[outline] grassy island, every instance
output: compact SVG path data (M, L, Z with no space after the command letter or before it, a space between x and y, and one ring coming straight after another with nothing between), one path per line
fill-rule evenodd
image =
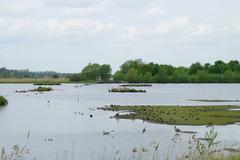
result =
M0 107L3 106L7 105L8 103L7 99L6 99L2 96L0 96Z
M54 90L52 88L48 87L40 87L36 88L30 91L33 92L48 92Z
M132 93L137 92L146 92L146 90L138 89L123 87L119 87L121 88L113 88L108 91L111 92L124 92L122 93L127 92L131 93L134 92Z
M124 84L120 85L120 87L150 87L153 85L149 84Z
M187 101L192 101L205 102L240 102L240 100L235 99L237 100L232 100L228 99L230 100L216 99L191 99Z
M38 86L45 85L61 85L61 83L55 82L38 82L40 83L35 83L32 85L40 85Z
M112 105L107 107L97 108L99 109L109 111L115 111L119 112L113 117L121 119L139 119L150 122L163 124L182 125L221 125L232 124L240 121L240 106L232 106L228 105L224 106L124 106ZM121 111L126 112L123 114L121 114ZM126 113L127 110L127 115Z

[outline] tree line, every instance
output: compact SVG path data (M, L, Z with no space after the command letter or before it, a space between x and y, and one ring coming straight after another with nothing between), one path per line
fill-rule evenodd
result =
M181 66L177 67L172 65L165 64L149 63L144 63L140 58L135 60L129 60L122 64L119 70L112 74L112 67L108 64L104 64L90 63L82 69L80 73L73 74L67 73L59 73L50 71L40 72L32 72L28 70L11 70L4 68L0 68L0 78L34 78L49 77L53 78L64 77L69 78L73 82L94 82L105 83L109 82L118 83L124 82L133 83L240 83L240 64L238 60L232 60L228 62L225 62L221 60L217 60L212 64L208 63L202 64L198 62L192 64L188 67Z
M27 69L21 70L16 70L4 68L0 68L0 78L47 78L45 77L49 78L53 78L64 77L68 74L53 72L55 71L50 71L34 72Z
M107 64L101 65L95 63L93 64L89 63L79 74L75 74L70 76L70 81L80 81L103 82L114 82L121 83L119 82L138 83L240 83L240 65L238 60L232 60L226 63L224 61L220 60L215 61L213 64L208 63L202 64L198 62L194 63L189 67L182 67L184 66L177 67L170 65L165 64L149 63L145 63L140 59L135 60L129 60L122 64L119 70L112 75L111 72L112 71L111 66Z

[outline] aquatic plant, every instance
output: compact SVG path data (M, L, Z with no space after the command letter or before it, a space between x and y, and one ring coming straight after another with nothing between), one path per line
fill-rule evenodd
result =
M2 96L0 96L0 106L3 106L8 104L8 103L7 99Z

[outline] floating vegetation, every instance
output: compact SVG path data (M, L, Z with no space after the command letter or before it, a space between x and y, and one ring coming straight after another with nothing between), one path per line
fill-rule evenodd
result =
M222 106L149 106L125 106L113 105L109 106L98 108L99 109L107 111L114 111L119 112L113 117L120 119L139 119L150 122L163 124L182 125L222 125L231 124L235 123L240 122L240 110L231 110L240 108L240 106L232 106L228 105ZM122 115L121 112L125 112Z
M61 85L61 83L53 82L41 82L37 83L32 84L34 85Z
M192 101L205 102L240 102L240 100L228 100L214 99L190 99L187 101Z
M54 90L52 88L48 87L40 87L42 86L39 87L29 91L33 92L48 92Z
M7 105L8 103L7 99L2 96L0 96L0 107L3 106Z
M118 86L122 87L150 87L153 85L149 84L123 84Z
M146 90L138 89L123 87L119 87L121 88L113 88L108 91L111 92L127 92L131 93L132 92L146 92Z

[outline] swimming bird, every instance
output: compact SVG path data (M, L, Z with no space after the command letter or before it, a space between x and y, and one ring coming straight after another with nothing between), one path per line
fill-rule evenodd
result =
M94 117L92 116L94 115L90 114L90 118Z
M145 133L146 132L146 128L144 128L142 132L143 133Z
M174 128L175 132L179 133L180 132L182 131L175 126Z
M103 129L103 135L109 135L111 133L108 131L104 131Z

